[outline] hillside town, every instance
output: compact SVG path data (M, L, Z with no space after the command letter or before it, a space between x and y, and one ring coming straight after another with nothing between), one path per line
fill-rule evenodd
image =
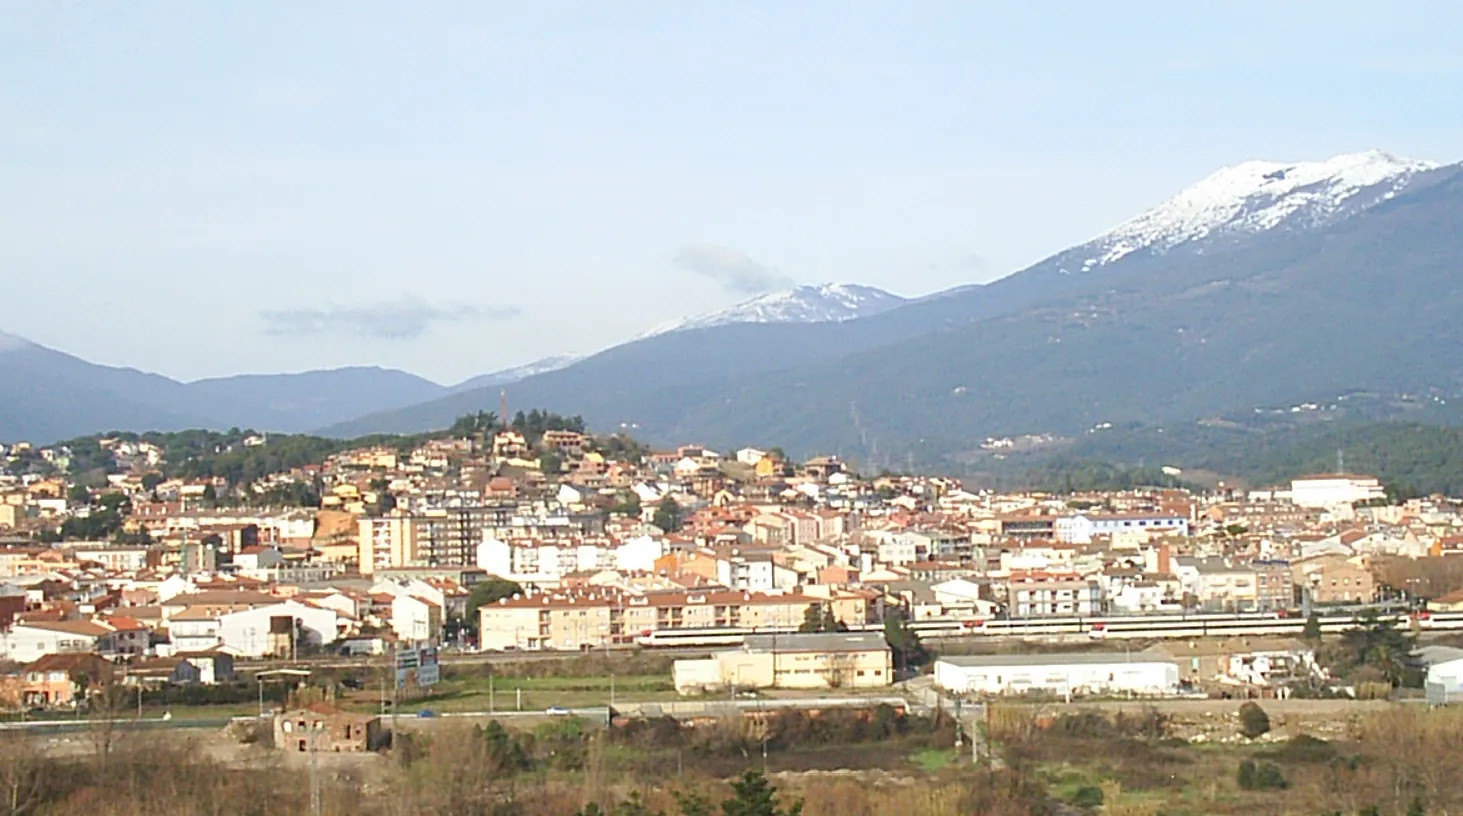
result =
M10 706L67 706L94 690L72 683L210 683L232 677L236 662L324 655L381 655L416 649L505 652L607 650L679 645L784 652L821 637L819 667L728 667L725 655L676 667L678 689L710 689L766 673L765 685L888 685L901 671L882 635L892 622L936 636L978 637L994 628L1147 617L1157 621L1224 616L1305 617L1384 603L1438 611L1463 610L1463 594L1440 565L1463 553L1463 504L1440 497L1391 504L1377 478L1351 474L1309 475L1282 486L1198 492L1174 487L1070 494L968 490L957 480L932 476L860 473L833 455L794 461L775 448L718 452L696 444L652 452L626 439L555 427L575 424L535 412L537 423L480 423L477 431L428 439L408 448L383 444L352 448L247 482L173 476L163 445L120 438L95 441L111 460L102 483L79 481L65 465L78 451L9 444L0 476L0 653L11 673L0 678L0 699ZM1230 675L1235 683L1266 683L1242 661L1184 681ZM250 496L318 494L318 506L261 505ZM279 441L249 434L236 446L261 452ZM1275 669L1313 660L1290 645ZM827 655L851 650L863 656L845 662ZM848 631L846 649L828 637Z

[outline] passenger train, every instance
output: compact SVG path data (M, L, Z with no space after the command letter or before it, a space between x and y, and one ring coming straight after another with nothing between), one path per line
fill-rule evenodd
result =
M925 639L950 639L970 637L1018 638L1064 636L1086 636L1093 639L1174 638L1251 635L1300 636L1306 625L1306 618L1284 613L1238 613L1234 614L1211 614L1013 619L941 619L910 622L909 628ZM774 627L754 630L727 628L670 629L643 632L635 641L645 647L735 647L743 644L748 634L795 634L796 627ZM1405 629L1415 626L1424 630L1463 630L1463 612L1433 613L1423 611L1408 613L1388 612L1377 617ZM1321 614L1318 618L1322 633L1338 633L1356 626L1358 614ZM881 623L850 627L850 631L881 631Z

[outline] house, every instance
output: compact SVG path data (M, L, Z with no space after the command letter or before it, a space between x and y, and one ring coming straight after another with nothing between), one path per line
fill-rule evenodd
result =
M1427 609L1432 612L1454 612L1463 611L1463 589L1450 592L1426 602Z
M158 685L215 685L219 683L231 682L235 680L233 656L217 650L204 652L178 653L168 657L155 658L137 663L129 668L126 679L129 684Z
M1188 516L1177 514L1096 514L1080 513L1069 517L1055 519L1053 530L1056 540L1068 543L1091 543L1095 536L1104 535L1112 536L1135 532L1153 534L1166 533L1186 536L1190 533Z
M242 548L232 556L232 563L239 572L248 575L260 573L283 564L284 558L280 550L274 547L255 545Z
M413 643L424 643L435 642L440 637L443 619L442 606L429 599L403 593L394 596L391 605L391 628L402 641Z
M339 620L336 611L294 601L287 601L273 605L227 613L216 617L216 639L211 644L204 637L181 642L176 632L172 633L176 652L195 652L222 649L240 657L295 656L303 649L318 647L335 641L340 637Z
M806 633L771 635L748 635L741 649L719 653L707 659L676 661L672 669L677 692L684 694L739 688L840 689L875 688L890 685L894 680L893 654L881 633Z
M1311 508L1327 508L1352 505L1359 502L1385 501L1386 494L1377 477L1369 476L1338 474L1323 474L1304 477L1291 481L1291 500L1294 505Z
M940 659L935 663L934 676L936 686L956 694L997 695L1029 694L1034 692L1061 695L1128 693L1150 695L1175 694L1179 686L1178 664L1163 656L1147 653L1085 653L1081 654L955 656Z
M112 632L112 651L120 655L131 656L146 654L151 648L151 628L144 622L133 617L116 614L94 619L94 623Z
M274 717L274 744L279 751L291 753L363 753L382 747L389 732L383 728L380 716L343 711L324 702L279 712Z
M1308 593L1311 602L1317 604L1350 603L1369 603L1376 599L1375 580L1370 570L1339 555L1322 555L1293 561L1291 566L1294 583Z
M111 631L105 627L86 621L68 621L31 621L13 624L8 632L0 632L0 657L18 661L32 661L45 655L75 652L113 652Z
M736 461L744 465L751 466L755 466L763 459L767 457L767 452L751 447L738 450L735 454Z
M1011 573L1008 584L1008 609L1012 617L1019 618L1079 616L1092 616L1101 613L1103 607L1102 588L1099 582L1071 573L1036 571L1020 571Z
M48 654L22 667L22 702L29 707L50 707L69 706L112 683L114 673L113 665L98 654L87 652Z

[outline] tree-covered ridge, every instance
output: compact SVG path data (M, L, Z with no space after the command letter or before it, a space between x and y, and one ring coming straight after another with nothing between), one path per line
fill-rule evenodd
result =
M1174 466L1186 471L1198 469L1240 479L1254 485L1284 484L1299 476L1336 471L1339 463L1347 472L1377 476L1396 498L1433 494L1463 495L1463 429L1410 422L1348 422L1285 427L1273 430L1199 425L1131 428L1083 441L1068 448L1061 455L1027 468L1018 481L1027 486L1056 490L1117 489L1138 486L1165 486L1183 482L1185 475L1169 476L1153 464Z
M577 416L564 416L535 409L517 414L506 426L490 411L460 417L449 429L419 434L401 435L381 434L345 439L299 434L263 434L246 428L217 431L198 429L174 432L117 432L85 436L57 443L50 449L67 451L65 472L75 477L100 477L123 470L113 452L103 442L147 443L163 451L163 460L155 469L167 478L199 479L221 477L231 485L241 485L311 464L320 464L332 456L361 448L388 447L404 455L432 440L458 438L489 440L493 434L509 428L520 432L535 446L547 430L564 430L587 433L584 420ZM645 450L623 434L594 440L593 448L624 454L638 454ZM32 450L12 459L12 468L32 472L55 469Z

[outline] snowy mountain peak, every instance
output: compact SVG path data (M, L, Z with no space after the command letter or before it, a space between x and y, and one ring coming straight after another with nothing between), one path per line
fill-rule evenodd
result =
M1190 242L1258 233L1278 227L1313 228L1330 224L1386 200L1407 187L1417 174L1439 167L1437 163L1399 158L1385 151L1374 150L1313 162L1287 163L1254 160L1221 169L1153 209L1123 223L1077 249L1077 269L1064 262L1062 272L1087 272L1139 251L1161 253Z
M906 302L905 298L874 287L855 284L828 283L820 285L807 285L788 290L765 294L728 308L693 317L679 319L662 324L641 335L646 337L677 331L740 323L800 323L839 322L872 315L895 308Z

